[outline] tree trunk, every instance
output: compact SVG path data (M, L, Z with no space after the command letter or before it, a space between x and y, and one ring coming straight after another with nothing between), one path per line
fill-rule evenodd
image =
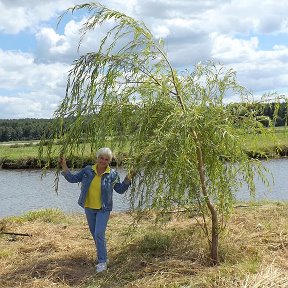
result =
M202 192L204 196L205 202L211 214L211 218L212 222L211 226L211 241L210 246L211 252L210 250L211 261L213 266L219 264L218 245L219 236L218 225L218 218L217 211L212 203L209 198L205 182L205 175L204 166L203 155L200 142L198 138L197 134L193 129L193 134L196 144L197 149L198 169L200 179L201 189Z
M211 256L212 266L217 265L219 264L218 245L219 236L218 225L218 217L217 212L212 204L211 210L209 207L209 204L208 207L210 210L212 220L211 239Z

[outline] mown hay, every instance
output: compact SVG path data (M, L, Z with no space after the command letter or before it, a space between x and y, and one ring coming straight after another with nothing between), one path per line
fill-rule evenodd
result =
M84 215L62 215L54 211L31 213L24 217L7 219L1 221L7 231L32 234L32 237L27 237L0 235L0 288L19 287L23 288L54 287L61 288L73 287L130 288L134 287L141 288L179 287L216 288L258 288L279 287L271 284L286 285L288 272L288 220L288 204L279 205L266 205L236 209L227 225L227 232L220 240L220 249L221 265L214 267L209 266L209 255L207 242L195 220L183 215L179 217L174 214L164 226L153 223L154 215L148 213L139 224L132 226L133 215L125 213L112 214L107 231L108 252L110 261L108 273L95 274L95 249L93 241L88 229Z

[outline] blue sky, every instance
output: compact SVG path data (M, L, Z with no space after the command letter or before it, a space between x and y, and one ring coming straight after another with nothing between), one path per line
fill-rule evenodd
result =
M166 44L169 59L175 68L191 67L200 61L204 62L212 59L234 69L237 73L238 81L253 92L256 98L267 92L276 92L288 96L288 0L243 0L239 1L211 0L104 0L102 4L125 13L139 20L144 21L155 36L163 38ZM79 54L77 48L79 37L79 29L85 17L85 12L71 16L67 16L57 29L58 18L68 7L88 1L32 0L27 1L15 0L0 0L1 17L0 24L0 119L31 118L51 118L65 93L67 74L73 60L78 58L80 54L93 50L99 40L99 35L104 35L102 30L87 35Z

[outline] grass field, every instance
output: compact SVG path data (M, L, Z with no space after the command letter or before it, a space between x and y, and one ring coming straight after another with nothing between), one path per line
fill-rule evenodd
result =
M275 154L274 150L278 147L288 146L288 127L280 127L275 129L275 133L270 136L265 134L249 135L245 135L244 140L244 146L247 151L252 151L261 152L265 151L272 154ZM33 141L21 142L8 142L0 143L0 159L8 158L7 159L17 160L30 157L33 158L38 158L38 148L39 148L37 140L31 140ZM84 156L88 157L92 156L89 147L88 145L85 150ZM59 152L55 152L55 157L57 157ZM119 151L124 153L128 151L128 147L126 151ZM116 149L116 156L118 151Z
M248 150L260 151L264 151L266 150L268 151L276 147L288 146L288 131L287 127L279 127L275 129L275 132L270 135L265 134L249 135L245 135L244 141L245 143L245 148Z
M38 150L39 146L30 142L23 142L19 143L11 142L7 142L5 143L1 143L0 146L0 158L7 158L16 160L25 157L37 157L38 155Z
M206 240L194 216L175 213L171 213L168 222L162 226L154 222L154 214L150 213L131 230L134 216L128 213L112 214L107 231L109 262L108 271L101 274L95 274L95 250L92 238L89 233L84 215L66 215L58 210L46 210L27 213L20 217L0 219L0 231L11 231L21 233L30 233L32 237L23 237L0 234L0 287L45 288L50 287L65 288L69 287L88 288L166 288L265 288L272 287L283 288L288 286L288 203L258 203L257 206L242 205L235 209L220 240L220 251L221 265L213 267L208 266L209 258Z

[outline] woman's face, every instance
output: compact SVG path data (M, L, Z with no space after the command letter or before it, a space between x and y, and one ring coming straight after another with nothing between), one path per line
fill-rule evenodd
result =
M100 166L98 167L106 168L109 164L110 160L108 156L106 155L99 155L99 157L97 159L97 164Z

